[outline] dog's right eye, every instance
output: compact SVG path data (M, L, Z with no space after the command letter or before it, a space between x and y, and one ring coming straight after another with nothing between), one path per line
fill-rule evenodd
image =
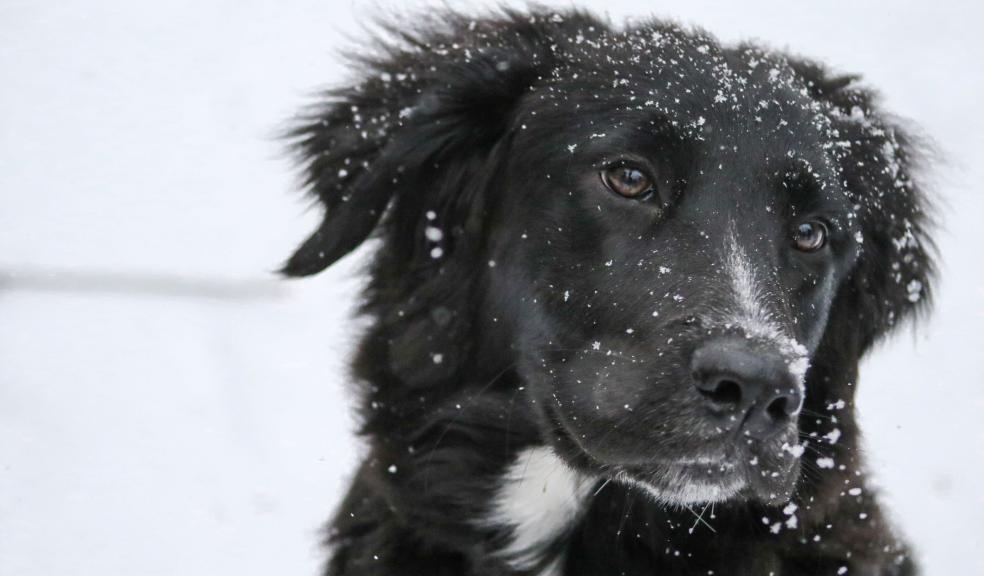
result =
M816 252L825 246L827 242L829 233L826 225L822 221L816 220L801 223L794 232L793 237L794 246L799 250L803 252Z
M613 192L627 198L642 199L649 197L655 192L655 185L653 179L642 169L634 165L625 163L620 163L604 168L600 174L601 178L606 187Z

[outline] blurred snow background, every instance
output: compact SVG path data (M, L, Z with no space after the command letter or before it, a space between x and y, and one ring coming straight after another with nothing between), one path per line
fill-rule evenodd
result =
M378 10L379 4L331 0L166 2L0 0L0 575L315 574L321 559L316 533L338 499L359 456L345 388L345 360L359 329L350 319L361 253L313 280L277 282L270 273L312 227L317 216L293 190L294 176L271 135L315 90L346 78L335 51L361 36L359 27ZM936 316L919 334L899 337L871 358L863 374L860 401L872 466L898 521L916 543L928 574L982 574L984 438L984 260L982 252L984 157L982 9L975 3L877 1L824 3L683 1L648 3L608 0L578 2L616 18L653 13L704 26L726 40L754 37L865 75L884 95L889 108L921 125L949 158L940 168L938 191L945 199L939 241L944 266Z

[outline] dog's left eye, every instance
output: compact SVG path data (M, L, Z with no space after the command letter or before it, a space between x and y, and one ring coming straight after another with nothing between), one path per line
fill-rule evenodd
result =
M645 171L638 167L630 164L621 163L604 168L600 174L602 181L608 189L626 198L641 199L649 196L656 190L653 180Z
M819 250L826 245L828 236L828 230L826 225L822 221L814 220L815 221L804 222L798 225L793 235L794 244L797 249L804 252L814 252Z

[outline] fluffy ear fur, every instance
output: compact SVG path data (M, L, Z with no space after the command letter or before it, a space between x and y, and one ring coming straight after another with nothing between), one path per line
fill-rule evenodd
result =
M441 240L433 230L422 243L427 226L418 225L417 238L403 239L410 251L402 256L426 265L428 255L447 256L455 240L444 236L466 222L446 220L460 217L462 187L474 190L492 151L507 135L514 106L549 64L552 56L542 21L507 13L502 21L486 20L476 24L456 15L422 33L399 32L394 25L381 27L395 41L383 42L381 55L353 58L360 79L355 87L329 91L323 101L288 133L295 152L301 159L306 184L325 207L325 219L282 268L288 277L316 274L358 246L372 233L394 198L414 199L404 205L427 210L433 227L443 231ZM401 214L399 226L422 222L424 214Z
M471 354L468 335L480 296L472 287L486 232L490 184L507 156L518 105L557 64L553 37L599 23L590 16L573 12L560 19L552 13L523 14L505 11L501 17L472 21L461 15L442 13L441 21L418 27L424 32L400 32L395 25L380 27L395 40L377 43L383 50L375 56L353 58L360 79L355 87L333 91L288 134L301 161L307 185L325 207L324 221L287 262L282 271L290 277L316 274L358 246L375 231L384 238L385 248L376 253L363 307L379 319L368 335L355 371L365 378L395 376L410 389L446 382Z
M855 203L855 215L860 221L859 257L851 279L842 287L837 299L851 301L851 306L834 306L850 315L846 320L857 334L855 354L859 357L875 342L900 322L914 316L929 304L933 273L932 248L927 231L929 222L925 192L918 179L922 150L918 143L894 120L878 109L875 95L869 90L855 86L856 76L830 75L821 65L804 61L791 61L791 65L803 79L811 95L825 107L844 184Z

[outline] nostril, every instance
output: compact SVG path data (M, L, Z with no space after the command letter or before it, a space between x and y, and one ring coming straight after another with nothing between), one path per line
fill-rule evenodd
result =
M779 396L771 401L768 405L766 411L773 421L780 422L788 419L791 414L791 404L790 399L786 396Z
M742 386L736 381L729 379L720 379L711 386L697 388L702 395L716 404L724 406L736 406L741 402L742 396Z

